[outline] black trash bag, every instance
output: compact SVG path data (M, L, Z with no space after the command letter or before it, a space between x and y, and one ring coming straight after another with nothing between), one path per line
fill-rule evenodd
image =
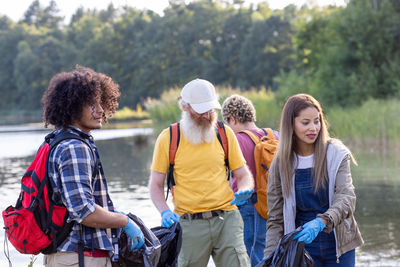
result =
M144 247L140 249L130 250L132 243L132 239L127 237L125 231L122 231L118 242L119 248L119 260L118 262L121 267L139 266L140 267L154 267L158 266L159 261L161 253L161 243L151 230L146 227L141 219L133 214L129 213L127 216L135 222L139 226L143 233L145 239L145 243Z
M259 263L256 267L315 267L314 262L309 254L304 247L304 242L298 242L298 240L292 240L297 233L301 231L301 226L294 231L283 236L279 242L274 252L271 253L266 259Z
M168 228L162 227L155 227L150 230L156 235L160 242L162 247L160 259L157 267L177 267L178 257L182 243L182 230L179 222L176 222Z

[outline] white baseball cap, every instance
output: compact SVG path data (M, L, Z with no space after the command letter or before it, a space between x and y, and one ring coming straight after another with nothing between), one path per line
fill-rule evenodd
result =
M217 94L216 96L215 88L209 81L201 79L195 79L186 84L182 89L181 94L182 100L189 104L193 109L196 112L200 114L204 113L212 109L221 109L221 105L219 104Z

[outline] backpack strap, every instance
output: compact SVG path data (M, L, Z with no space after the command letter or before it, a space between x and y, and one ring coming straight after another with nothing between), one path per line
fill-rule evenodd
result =
M170 136L169 159L169 164L170 162L169 169L167 175L167 191L166 200L168 199L168 195L170 190L172 190L173 186L175 186L174 176L173 175L175 160L175 156L179 145L180 139L180 122L172 124L169 126Z
M227 178L229 181L230 177L229 159L228 154L228 143L225 129L224 124L223 122L218 120L217 122L217 126L218 130L217 135L218 140L223 148L224 152L224 159L227 172Z
M94 153L92 149L89 144L80 137L71 133L67 132L64 131L57 135L55 135L54 131L45 136L45 142L48 143L49 147L49 151L47 157L46 163L45 174L41 183L38 187L37 199L40 201L40 196L42 196L45 186L46 185L47 185L47 189L49 192L49 197L51 197L53 191L48 179L48 165L50 154L51 151L62 141L68 139L72 139L72 138L80 140L87 144L90 148L92 152L93 153ZM44 206L44 202L40 204Z
M225 130L224 123L221 121L217 121L217 126L218 130L217 137L219 141L223 148L225 156L225 162L228 158L228 144ZM229 164L227 164L225 165L229 166Z
M266 138L270 140L275 140L275 138L276 140L275 135L272 129L270 128L262 128L263 132L264 130L265 136L261 138L264 138L262 139Z
M169 128L170 132L170 142L169 155L169 159L170 165L172 164L173 166L174 162L176 153L179 145L180 139L180 124L179 122L177 123L171 124Z
M52 150L54 148L61 142L68 139L76 139L81 141L87 145L92 153L95 162L97 162L97 158L93 149L89 143L87 142L85 137L80 135L81 134L77 135L67 131L62 131L58 134L56 136L54 132L53 132L49 134L45 137L45 141L49 144L50 148L48 149Z
M91 145L87 141L85 136L81 135L81 133L77 132L79 135L74 134L70 132L62 130L59 134L55 135L54 131L47 135L46 134L45 140L49 145L49 154L48 154L50 157L50 152L61 142L68 139L75 139L79 140L88 146L92 154L94 161L94 168L92 172L92 178L93 180L96 176L98 171L97 164L97 157ZM44 177L47 177L47 165L46 168L46 176Z
M84 135L78 132L77 131L78 135L64 130L56 135L54 131L47 135L46 134L45 140L49 145L49 150L45 172L45 175L43 181L43 185L48 183L47 187L49 192L49 198L53 193L48 176L48 164L51 151L56 148L58 144L65 140L73 139L79 140L88 146L92 154L94 161L94 168L92 171L92 175L91 180L95 179L99 170L97 163L97 157L95 152L92 147L86 139ZM80 239L78 242L78 257L79 267L84 267L84 253L83 255L84 244L82 238L82 229L84 226L80 223L81 229L81 234ZM48 221L51 222L52 215L53 211L53 207L54 206L50 205L48 215ZM59 245L56 239L53 243L53 249L55 252ZM54 228L50 229L52 229L52 233L53 239L55 236ZM72 223L70 226L72 230Z
M259 137L255 135L252 131L248 130L245 130L239 131L246 134L251 138L254 143L254 144L258 144L260 142L265 140L266 139L270 139L274 140L275 138L274 134L271 128L261 128L263 131L265 135L259 138Z
M260 142L260 138L253 133L252 131L248 130L243 130L239 132L247 134L250 137L254 144L258 144Z

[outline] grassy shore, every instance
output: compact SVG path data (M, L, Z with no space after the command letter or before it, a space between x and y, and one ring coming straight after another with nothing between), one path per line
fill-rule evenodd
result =
M107 121L110 122L103 125L104 128L122 129L129 128L138 128L151 127L152 125L150 118L150 114L146 111L138 104L135 109L124 107L116 111L116 113ZM0 112L0 125L22 125L43 126L42 115L43 111L10 111L8 112Z
M371 99L366 101L360 106L345 108L329 105L326 103L321 103L324 109L330 128L330 132L332 136L348 141L355 142L359 145L366 144L384 146L395 143L400 143L400 120L396 119L400 111L400 102L394 99L386 100L379 100ZM253 103L257 112L257 125L263 127L279 128L279 124L282 108L284 103L277 100L274 93L266 90L256 91L247 91L243 92L230 88L217 88L220 98L220 104L227 97L233 94L240 94L250 99ZM145 106L150 115L153 123L153 127L156 133L167 127L172 122L180 120L181 112L177 103L177 99L180 93L180 89L172 89L163 93L159 99L151 99L146 102ZM218 118L222 119L220 113Z
M358 146L362 145L387 147L392 146L400 147L400 120L396 118L400 112L400 102L395 99L381 100L369 99L360 106L343 108L325 103L321 103L324 109L330 128L330 132L333 137L343 139L347 142ZM180 88L175 88L163 93L159 99L148 99L144 104L144 109L138 104L135 110L124 107L118 110L104 127L111 128L153 127L156 135L171 123L180 120L181 112L177 102L180 92ZM250 99L253 103L257 112L257 125L261 127L270 127L278 130L281 113L284 103L281 98L276 96L273 92L265 90L254 91L242 91L228 87L220 87L216 89L220 96L220 103L229 96L233 94L240 94ZM0 113L0 125L34 123L41 123L41 112L21 112L4 113ZM221 114L219 113L219 119L221 119Z

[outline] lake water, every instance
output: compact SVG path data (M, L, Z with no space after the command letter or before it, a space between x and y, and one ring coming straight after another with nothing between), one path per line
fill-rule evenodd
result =
M365 148L368 146L351 147L358 161L358 167L352 166L354 183L356 188L357 200L356 218L366 244L356 251L356 266L400 266L400 231L397 229L400 225L400 150L394 147L383 149ZM161 217L149 198L148 183L149 171L155 138L151 136L152 129L124 129L120 130L110 129L94 131L93 135L99 150L108 182L111 197L116 207L120 210L134 213L142 219L148 227L159 226ZM46 132L40 131L35 127L17 126L10 127L0 126L0 186L1 190L0 201L1 211L10 205L14 205L20 191L20 178L32 159ZM20 254L9 244L8 248L13 265L17 267L27 267L30 261L30 256ZM4 253L0 253L0 266L9 266ZM39 254L33 266L42 266L42 258ZM0 234L0 243L4 242L4 234ZM208 266L213 266L212 261Z

